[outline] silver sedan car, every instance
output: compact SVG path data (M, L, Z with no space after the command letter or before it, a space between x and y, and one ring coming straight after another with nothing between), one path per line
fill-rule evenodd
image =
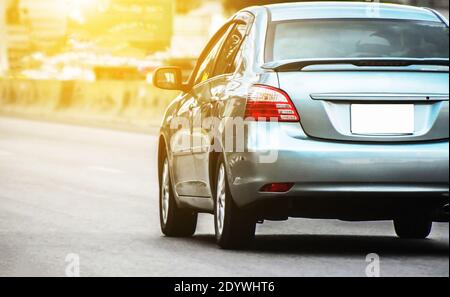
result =
M182 68L164 67L157 70L153 78L157 88L182 91L166 110L161 129L159 145L160 218L162 232L168 236L191 236L195 233L198 213L214 214L217 244L223 248L243 248L254 238L256 224L269 220L286 220L291 217L353 221L393 220L399 238L422 239L429 237L433 222L448 222L449 184L449 32L448 21L436 11L405 6L371 3L322 3L282 4L248 8L237 13L216 34L203 51L191 76L186 82L182 78Z

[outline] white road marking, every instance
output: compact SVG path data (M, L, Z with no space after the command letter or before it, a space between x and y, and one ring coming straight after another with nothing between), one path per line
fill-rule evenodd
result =
M89 170L101 172L115 174L123 174L124 172L124 171L117 169L104 167L98 166L92 166L87 168L89 169Z

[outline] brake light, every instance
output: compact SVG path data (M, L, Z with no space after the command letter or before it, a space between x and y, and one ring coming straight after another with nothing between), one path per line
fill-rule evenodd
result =
M264 121L277 120L280 122L298 122L300 119L295 107L287 93L279 89L273 87L261 85L252 86L249 91L245 116L247 120L251 119L257 121Z

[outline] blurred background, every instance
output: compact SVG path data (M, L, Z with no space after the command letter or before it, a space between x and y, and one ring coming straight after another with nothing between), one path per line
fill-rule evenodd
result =
M135 127L146 129L157 126L164 109L177 93L157 90L150 85L151 75L155 68L162 65L182 66L187 77L195 64L196 59L212 34L236 11L246 6L289 1L269 0L0 0L0 114L33 117L87 123L113 125L120 127ZM448 17L449 0L397 0L392 2L437 8Z

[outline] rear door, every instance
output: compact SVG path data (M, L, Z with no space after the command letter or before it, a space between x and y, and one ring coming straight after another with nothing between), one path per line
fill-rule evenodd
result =
M198 185L205 185L198 188L198 195L207 197L211 196L209 174L209 157L214 139L214 129L218 119L216 111L220 109L227 97L227 91L230 86L233 86L233 78L240 60L239 53L246 36L247 30L250 28L248 23L241 22L235 24L231 27L228 35L222 47L220 52L216 58L215 65L212 77L207 83L197 88L198 94L197 98L198 102L197 106L193 111L194 126L193 135L193 150L196 173L196 177L198 180ZM209 125L202 125L207 118Z
M193 131L193 116L194 110L198 110L200 100L203 96L204 87L214 71L215 59L219 52L223 42L225 39L229 29L229 25L223 28L217 33L206 47L199 60L191 78L194 86L189 92L185 94L177 113L176 124L174 120L172 122L176 129L176 133L172 138L172 143L174 159L174 175L175 187L178 195L188 197L199 197L204 196L205 189L207 189L206 185L199 183L200 179L196 174L195 165L195 161L193 153L194 140Z
M202 149L202 133L198 131L201 130L202 120L201 114L211 100L212 95L210 88L210 82L215 78L214 70L216 63L217 56L219 55L221 48L234 24L229 23L222 28L207 47L194 72L192 78L194 86L187 96L191 98L189 101L189 110L190 136L191 138L189 150L189 154L184 157L190 161L185 163L183 167L178 168L178 172L183 172L185 181L183 184L183 196L198 197L210 197L209 183L204 180L197 169L197 164L199 161L198 149Z

